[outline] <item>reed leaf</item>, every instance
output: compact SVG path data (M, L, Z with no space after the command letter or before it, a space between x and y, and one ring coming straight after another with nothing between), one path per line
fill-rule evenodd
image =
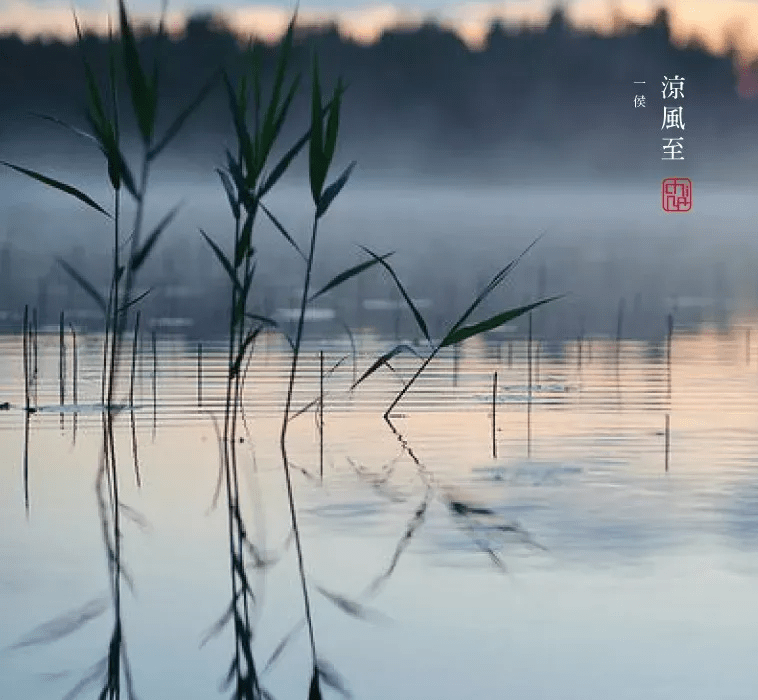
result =
M418 353L410 346L406 344L399 344L386 353L379 357L361 376L351 387L351 391L353 390L366 379L374 373L381 367L389 362L393 358L403 352L408 352L418 357Z
M234 186L227 172L219 168L215 169L220 178L227 195L230 207L236 221L240 216L240 204L234 189Z
M310 139L311 129L309 128L304 134L284 155L270 173L264 180L258 191L259 197L263 197L276 183L280 179L291 163ZM335 92L335 97L325 106L321 110L322 116L331 109L337 94L341 95L345 93L346 88L343 84L339 93Z
M229 276L232 282L238 291L242 292L242 287L229 260L219 247L202 229L199 229L200 233L208 243L222 266Z
M341 78L338 78L338 82L333 97L327 120L326 130L324 142L324 154L327 164L331 163L335 151L338 132L341 101L343 91Z
M148 236L139 250L135 252L130 263L132 271L135 272L143 265L160 236L170 224L182 205L181 203L175 206L155 227Z
M406 303L412 312L419 327L428 343L431 344L431 339L429 334L427 325L423 317L407 293L393 269L386 261L378 256L369 249L364 246L360 246L366 253L376 260L387 270Z
M236 159L232 155L228 149L226 149L227 167L230 174L237 188L238 198L241 202L243 198L243 193L247 193L247 186L245 182L245 178L240 165Z
M289 99L285 98L285 105L279 110L281 92L283 87L285 74L288 66L294 38L294 28L297 17L297 11L294 12L281 43L271 97L266 112L261 132L261 150L263 154L260 165L262 165L272 146L292 98L296 85L299 81L299 76L294 82L289 92Z
M383 617L381 614L365 605L341 595L330 591L318 585L314 587L339 609L346 614L357 619L368 620L374 618Z
M218 636L233 618L237 601L241 593L237 593L236 597L230 603L224 612L219 618L206 632L203 636L199 645L199 648L203 648L209 641Z
M234 264L235 268L239 268L242 263L251 253L251 240L254 221L257 210L257 206L254 205L248 212L235 247L235 251Z
M404 534L398 543L387 567L370 585L366 592L370 594L375 594L386 581L390 578L397 566L404 551L406 550L419 527L423 524L432 494L431 489L428 485L424 498L412 517L407 526Z
M163 136L153 148L151 148L147 155L149 161L155 159L163 150L179 133L190 116L196 111L206 98L214 86L220 75L220 71L215 71L209 79L199 91L195 98L180 112L169 126Z
M89 133L72 125L65 121L55 117L41 113L31 111L28 115L44 120L49 121L70 131L75 134L92 142L97 145L99 145L96 137Z
M350 699L352 695L347 688L339 672L328 662L324 658L319 658L316 665L320 679L327 685L344 697Z
M377 259L365 261L348 269L337 275L322 288L308 299L309 303L313 301L320 296L342 284L352 278L377 264L381 259L385 259L395 253L391 252Z
M95 302L105 314L107 306L105 301L102 296L89 281L64 260L60 258L56 258L58 262L61 266L80 286Z
M477 296L472 303L453 326L448 333L448 335L458 330L468 319L471 315L479 306L504 280L508 275L539 240L543 237L544 233L539 236L522 251L519 255L498 271L484 288Z
M147 146L151 142L153 133L157 98L154 87L150 85L141 65L136 41L126 10L124 0L119 0L119 15L124 64L131 96L133 109L143 141Z
M306 256L297 244L296 242L279 221L261 201L259 205L275 227L285 239L299 254L304 260L307 260Z
M261 149L260 158L260 167L262 168L269 155L274 143L279 135L302 77L298 74L294 79L286 96L282 104L281 108L272 125L269 132L264 132Z
M97 83L90 65L82 50L82 56L90 110L94 111L94 119L99 125L104 126L107 122L106 114L103 103ZM73 11L74 22L79 44L83 48L83 36L77 14Z
M1 164L53 188L57 189L72 196L108 217L112 218L111 214L104 209L91 198L80 190L72 186L55 179L46 176L35 171L0 160Z
M226 674L224 678L219 682L218 687L219 692L223 692L227 690L231 685L237 672L238 668L237 658L233 657L229 667Z
M122 314L130 308L138 303L146 297L152 292L152 288L145 291L127 302L118 308L118 314Z
M254 153L252 141L245 120L245 112L240 100L233 87L227 73L223 70L222 75L232 116L239 147L249 176L255 169L256 154ZM246 187L247 181L243 176L238 184L238 189L242 189ZM232 172L233 176L236 174Z
M62 700L74 700L86 690L93 685L99 680L103 679L107 669L108 657L105 656L90 668L77 684L64 696Z
M65 614L37 627L11 647L10 650L16 650L21 648L54 642L79 630L86 624L100 616L108 609L109 603L108 599L103 597L92 600L79 609Z
M309 155L309 176L312 195L314 203L318 208L320 200L327 169L324 162L323 145L323 119L317 57L314 53L314 60L311 107L311 131Z
M440 348L451 346L462 342L467 339L494 329L542 305L561 298L560 295L547 298L534 303L512 309L495 315L481 322L468 326L461 327L447 334L440 344Z
M283 652L292 640L306 624L305 618L302 618L280 641L277 645L264 666L263 673L267 672L279 658Z
M325 189L317 204L316 217L317 219L324 215L328 208L347 182L357 162L353 161L343 172L338 179Z
M303 148L310 138L310 128L282 157L272 171L264 180L259 189L259 196L262 197L275 185L286 171L290 164Z

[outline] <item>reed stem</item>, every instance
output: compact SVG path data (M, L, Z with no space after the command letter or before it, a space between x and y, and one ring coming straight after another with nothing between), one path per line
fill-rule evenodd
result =
M323 466L324 444L324 352L320 350L320 388L319 411L319 440L320 438L319 453L320 477L323 483Z
M153 362L152 385L153 421L153 428L152 437L155 439L157 427L157 357L156 336L156 332L152 330L151 335Z
M198 408L202 407L202 378L203 380L202 371L202 364L203 360L202 351L202 344L199 343L197 347L197 404Z
M669 414L666 414L665 419L665 471L668 472L669 470L669 463L670 441L670 418Z
M532 318L532 314L530 311L528 319L528 333L527 356L528 389L527 404L527 455L531 458L531 418L532 396L532 329L533 325Z
M491 426L492 438L492 452L493 460L497 458L496 426L497 385L498 377L496 370L493 374L492 403L492 422Z

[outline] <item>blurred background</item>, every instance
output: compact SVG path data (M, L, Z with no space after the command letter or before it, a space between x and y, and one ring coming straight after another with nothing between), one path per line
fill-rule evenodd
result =
M348 84L332 178L354 158L359 163L346 189L324 219L316 286L365 256L358 243L381 253L396 251L392 264L437 331L497 269L543 235L490 306L494 310L549 294L567 293L566 300L540 313L540 335L560 340L588 333L616 335L621 317L626 337L663 337L671 313L678 325L728 324L735 314L752 313L758 300L754 133L758 82L751 28L758 20L758 4L690 2L660 6L614 2L539 3L405 8L346 7L302 8L292 69L303 73L302 87L280 141L279 155L308 128L311 58L317 50L325 91L331 91L340 75ZM46 3L0 3L0 158L67 181L109 206L105 159L88 141L35 114L47 114L87 129L81 48L103 80L107 70L107 8L84 4L78 12L86 32L82 48L75 44L71 11ZM223 333L227 281L198 232L200 226L228 248L233 228L224 191L214 171L235 139L223 89L219 84L158 163L147 200L148 225L156 224L177 202L183 207L139 279L149 291L142 312L150 324L203 337ZM56 323L61 309L78 324L99 327L99 311L55 260L60 256L107 289L111 236L107 223L93 211L6 168L0 172L0 327L17 331L24 304L37 307L41 324ZM249 40L261 43L269 85L279 40L291 7L230 6L169 8L170 37L160 46L161 69L159 119L164 129L219 65L238 76ZM321 331L342 333L342 323L403 337L415 334L415 324L378 268L322 300ZM300 262L274 228L262 217L254 237L261 258L253 293L256 310L286 318L303 277ZM267 203L296 240L306 241L313 207L306 180L307 158L300 159ZM661 180L667 177L689 177L693 182L693 209L674 215L661 210ZM139 36L146 56L155 56L158 7L136 2L132 10L146 21ZM683 106L684 129L662 129L664 105ZM664 137L683 136L683 160L662 160ZM676 103L662 96L662 83L676 75L684 79L684 94ZM127 159L140 156L133 123L124 123ZM122 85L123 113L130 116L126 85Z

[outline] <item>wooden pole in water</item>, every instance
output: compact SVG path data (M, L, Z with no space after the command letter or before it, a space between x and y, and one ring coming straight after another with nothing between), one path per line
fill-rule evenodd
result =
M24 434L23 469L24 496L27 518L29 514L29 492L28 461L30 432L30 420L31 416L30 403L29 380L29 347L30 333L29 335L28 305L25 304L23 322L23 356L25 395Z
M672 344L674 324L673 316L670 312L667 317L667 392L670 400L671 390L671 379L672 357Z
M497 388L497 370L493 374L492 404L492 453L493 459L497 459L496 427L496 410Z
M198 407L202 407L202 344L198 342L197 351L197 403Z
M76 333L72 324L69 324L72 336L72 393L73 391L72 400L75 406L78 402L78 363L77 348Z
M152 379L153 401L153 439L155 438L157 423L157 360L156 337L156 332L152 331L151 333L153 360L153 374Z
M22 335L23 349L23 368L24 378L25 400L25 408L28 415L30 406L29 373L29 352L28 305L25 305L24 309Z
M453 386L457 386L458 382L459 358L459 342L453 346Z
M72 336L72 401L75 407L78 403L78 358L76 337L76 333L73 324L69 323ZM74 411L72 421L72 445L76 444L78 412Z
M531 457L531 413L532 391L532 314L530 311L528 322L528 335L527 356L528 378L527 422L527 445L528 457Z
M64 405L65 401L65 348L64 325L64 312L61 310L59 320L59 383L60 405Z
M582 337L581 335L577 337L577 368L581 370L582 364Z
M512 343L513 342L509 341L508 346L508 367L510 368L512 367L513 357L513 350Z
M669 470L669 462L670 440L670 419L669 414L666 414L665 419L665 471L668 472Z
M320 351L320 387L319 410L319 441L320 439L319 452L320 477L323 482L323 464L324 442L324 355L323 351Z
M135 322L133 341L131 364L130 389L129 394L129 404L132 411L134 407L134 390L136 371L136 361L138 345L140 317L140 311L138 310L136 315Z
M36 306L32 311L32 321L31 326L29 329L29 337L33 358L33 369L31 373L31 384L33 385L34 393L34 402L35 406L38 405L38 316Z

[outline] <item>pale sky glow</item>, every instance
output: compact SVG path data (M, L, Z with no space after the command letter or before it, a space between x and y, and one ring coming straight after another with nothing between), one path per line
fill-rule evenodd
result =
M377 4L355 0L319 1L319 5L301 2L299 16L302 25L336 21L342 34L363 42L373 42L385 28L399 25L416 26L430 18L456 30L468 44L475 47L480 45L489 24L496 17L512 23L543 24L555 3L549 0L513 0L497 3L479 2L435 4L434 0L420 0L414 5ZM672 11L672 32L678 41L684 41L695 35L715 51L724 51L725 37L730 34L743 55L758 55L758 1L738 0L669 0L663 3L646 0L575 0L563 3L570 18L580 25L596 27L608 31L612 29L614 12L639 22L648 21L657 7L664 3ZM169 25L178 31L183 27L187 15L202 10L222 13L234 29L244 35L253 35L266 40L275 40L286 25L294 3L245 4L233 3L218 5L191 3L169 3ZM0 0L0 32L17 32L26 38L41 35L51 35L73 38L74 32L70 3L56 0ZM84 25L102 32L106 31L109 2L75 2L79 16ZM155 21L161 3L138 0L128 4L136 19Z

